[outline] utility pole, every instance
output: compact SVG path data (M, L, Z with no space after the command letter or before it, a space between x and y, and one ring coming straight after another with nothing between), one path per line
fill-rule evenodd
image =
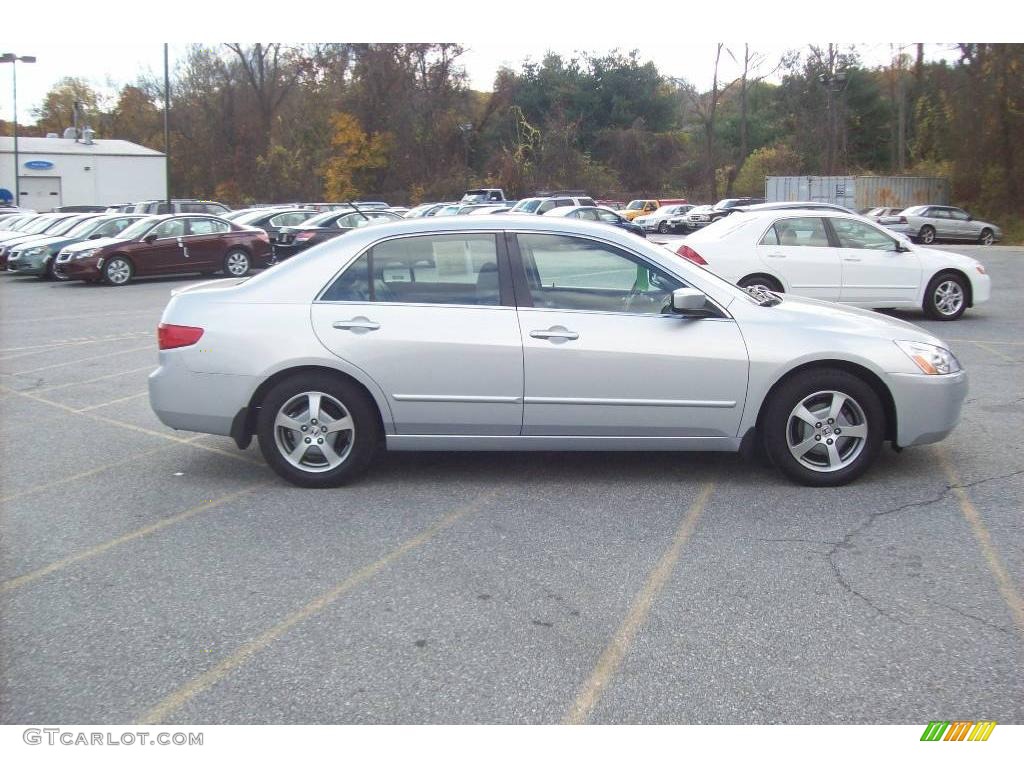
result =
M169 63L168 44L164 42L164 136L165 158L165 193L167 209L168 214L173 212L171 204L171 179L169 125Z
M13 153L14 165L14 205L20 207L19 161L18 152L18 130L17 105L16 65L18 61L25 63L36 63L36 56L18 56L13 53L5 53L0 56L0 63L12 63L12 68L14 117L13 122L13 141L14 149Z

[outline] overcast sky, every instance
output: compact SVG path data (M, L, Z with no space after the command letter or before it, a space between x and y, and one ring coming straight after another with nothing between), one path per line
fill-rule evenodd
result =
M33 111L56 82L67 75L84 78L99 90L110 93L147 72L162 76L164 39L171 41L171 65L184 55L188 41L206 38L271 39L307 42L318 39L386 40L441 40L459 42L469 49L462 61L474 89L489 90L500 65L518 66L527 58L538 62L549 49L568 57L579 51L599 53L637 49L642 60L652 60L664 75L686 79L702 90L711 85L715 40L723 39L741 57L744 38L773 63L785 50L840 39L846 45L856 42L866 65L882 65L891 60L893 32L910 32L936 40L961 38L988 39L1024 31L1024 18L1019 10L998 10L1006 25L993 25L984 7L998 0L973 0L971 14L956 14L956 24L942 23L943 13L924 20L914 8L887 7L882 18L877 11L850 3L829 13L816 0L730 0L726 3L656 3L595 0L568 6L537 0L532 3L460 3L452 10L440 3L385 0L388 14L351 14L340 4L288 15L279 0L248 0L244 14L233 4L176 0L173 14L152 15L157 6L114 0L92 5L68 0L46 0L46 17L39 15L40 4L5 4L0 51L37 56L36 64L17 64L19 122L34 123ZM0 116L8 120L12 117L11 64L0 64ZM928 58L955 58L948 44L928 44ZM722 80L738 75L737 64L723 55Z

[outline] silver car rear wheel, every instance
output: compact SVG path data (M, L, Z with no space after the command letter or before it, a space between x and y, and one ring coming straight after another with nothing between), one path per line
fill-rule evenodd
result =
M790 413L787 429L787 445L794 459L804 467L817 472L834 472L852 465L862 453L868 437L868 422L863 409L853 397L840 391L829 390L816 392L803 399Z
M297 394L288 400L278 409L274 423L274 436L276 445L283 459L296 468L306 472L328 472L344 464L352 450L356 436L355 424L349 411L340 400L324 392L308 391Z

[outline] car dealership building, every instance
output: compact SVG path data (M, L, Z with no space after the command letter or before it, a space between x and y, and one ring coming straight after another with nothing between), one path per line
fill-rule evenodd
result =
M12 203L41 212L68 205L112 205L142 200L163 198L166 194L167 164L165 154L128 141L110 139L78 140L71 138L55 138L18 137L17 169L19 200L15 201L15 169L14 138L0 136L0 203Z

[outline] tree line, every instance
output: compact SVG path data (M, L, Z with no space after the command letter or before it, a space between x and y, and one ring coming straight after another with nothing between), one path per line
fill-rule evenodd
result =
M1021 215L1020 190L1024 159L1024 44L960 44L949 47L947 60L926 61L922 44L892 46L889 64L866 67L856 46L811 45L773 60L748 45L741 49L719 44L707 67L713 86L703 91L630 53L555 55L498 71L491 92L472 91L462 60L465 48L456 43L287 45L230 43L217 46L192 46L174 69L170 91L170 179L174 196L213 198L230 203L331 200L370 196L398 203L451 199L473 186L501 186L513 197L543 189L582 189L597 197L682 196L701 201L763 193L764 175L936 174L951 179L954 201L991 216ZM119 138L163 148L163 78L141 77L106 100L85 81L70 77L56 84L36 111L36 124L22 127L23 136L61 132L72 123L72 103L79 101L98 138Z

